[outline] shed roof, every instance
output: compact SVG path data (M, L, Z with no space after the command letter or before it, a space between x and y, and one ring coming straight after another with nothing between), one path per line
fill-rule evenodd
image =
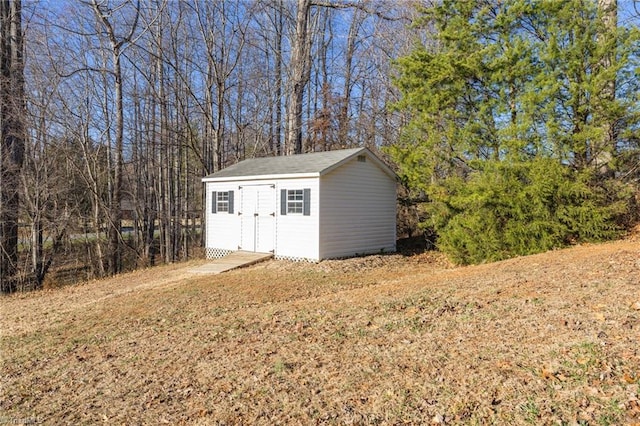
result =
M205 177L202 181L224 181L276 177L317 176L325 174L356 156L365 154L387 173L392 177L396 177L394 172L390 169L367 148L355 148L349 149L310 153L287 156L253 158L242 161Z

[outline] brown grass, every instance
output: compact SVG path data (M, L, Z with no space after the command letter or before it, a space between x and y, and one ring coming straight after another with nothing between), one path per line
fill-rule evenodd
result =
M463 424L640 424L640 241L629 240L617 243L579 247L475 267L453 268L438 255L403 256L376 256L310 265L274 261L217 276L198 276L188 272L195 263L161 267L77 286L1 298L2 378L0 423L32 420L47 424Z

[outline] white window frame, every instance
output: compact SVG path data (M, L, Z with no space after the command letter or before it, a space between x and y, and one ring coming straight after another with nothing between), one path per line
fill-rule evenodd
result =
M216 195L216 212L219 213L228 213L229 211L229 191L218 191Z
M304 211L304 189L287 189L287 207L286 211L287 215L293 214L294 215L303 215Z

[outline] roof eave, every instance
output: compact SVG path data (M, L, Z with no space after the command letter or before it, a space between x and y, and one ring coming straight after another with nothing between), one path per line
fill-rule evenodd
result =
M265 180L285 179L304 178L316 178L320 176L320 172L315 172L311 173L297 173L281 174L259 175L228 176L226 177L205 177L201 179L203 183L212 182L225 182L242 181Z

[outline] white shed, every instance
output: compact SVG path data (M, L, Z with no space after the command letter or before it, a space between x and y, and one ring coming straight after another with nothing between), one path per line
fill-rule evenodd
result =
M206 194L206 258L217 258L238 250L273 253L276 258L313 261L364 254L396 251L396 175L366 147L289 156L248 159L203 178Z

